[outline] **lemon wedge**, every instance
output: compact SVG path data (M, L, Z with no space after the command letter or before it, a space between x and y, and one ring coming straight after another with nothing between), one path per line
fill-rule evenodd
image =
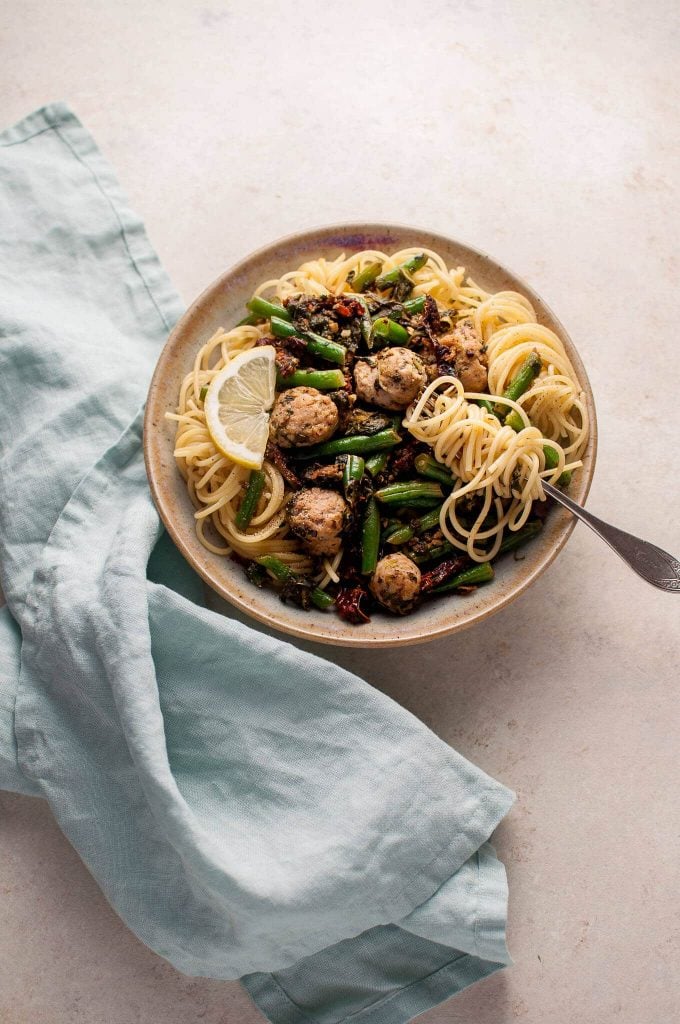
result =
M271 346L261 346L248 350L234 357L211 381L204 402L207 427L216 447L238 465L253 469L261 469L269 431L269 414L275 399L275 349Z

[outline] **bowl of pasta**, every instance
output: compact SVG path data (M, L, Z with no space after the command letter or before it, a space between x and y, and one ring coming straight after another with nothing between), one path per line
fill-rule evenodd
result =
M584 504L594 471L597 438L593 396L581 358L563 326L533 289L490 257L469 246L429 231L393 225L368 224L317 228L271 243L227 270L198 297L170 334L151 381L144 422L144 451L151 492L163 522L180 551L208 585L242 611L275 630L323 643L370 647L418 643L470 627L509 604L545 570L566 543L576 520L545 497L544 480L563 488Z

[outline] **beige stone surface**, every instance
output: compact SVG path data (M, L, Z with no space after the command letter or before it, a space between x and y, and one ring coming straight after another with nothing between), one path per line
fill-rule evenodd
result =
M678 231L680 26L675 2L424 2L392 5L152 0L108 2L4 0L0 9L2 122L9 124L51 99L65 98L93 132L144 219L159 254L187 300L236 258L278 235L322 222L383 218L429 226L484 248L532 282L568 327L587 364L600 414L600 457L589 504L599 514L680 554L677 324L680 320ZM496 835L511 885L509 937L515 965L421 1018L429 1024L664 1024L680 1015L678 682L680 601L646 586L581 526L558 560L527 594L480 629L409 652L323 651L390 693L463 753L516 790L519 801ZM0 1022L6 1024L257 1024L261 1018L237 985L185 978L143 947L116 918L41 801L0 794Z

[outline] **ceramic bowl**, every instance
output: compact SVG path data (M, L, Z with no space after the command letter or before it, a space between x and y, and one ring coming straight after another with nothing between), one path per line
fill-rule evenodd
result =
M353 627L332 612L308 611L282 603L273 589L259 590L248 583L241 567L226 557L212 554L199 543L194 528L194 510L173 457L175 423L164 418L167 411L175 411L180 383L192 364L197 350L219 327L230 328L244 315L244 306L259 283L321 256L331 258L365 248L392 252L409 246L430 247L441 254L448 265L461 265L487 291L515 290L530 298L540 322L554 331L562 340L585 391L592 427L583 467L575 475L569 492L580 504L585 501L593 475L596 453L596 418L591 389L581 359L562 325L533 289L492 258L465 244L424 230L385 224L364 224L318 228L284 238L257 251L226 271L198 297L172 331L158 362L149 390L144 427L144 450L151 491L162 520L178 548L207 584L233 605L276 630L318 642L343 646L384 647L424 642L476 625L524 592L552 562L572 532L576 521L562 508L552 509L541 535L523 549L523 560L500 559L494 582L465 597L455 596L424 603L418 610L402 619L376 611L368 624Z

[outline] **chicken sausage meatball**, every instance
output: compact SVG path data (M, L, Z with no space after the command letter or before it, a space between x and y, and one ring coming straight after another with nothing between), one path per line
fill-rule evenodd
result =
M347 519L347 505L343 497L336 492L316 487L302 489L294 494L287 506L286 514L291 531L299 538L307 551L313 555L334 555L341 549L341 535Z
M406 614L412 609L417 600L420 588L421 572L417 565L403 553L394 553L381 558L370 581L370 589L377 601L389 610L397 614Z
M407 348L394 347L384 349L375 356L357 361L354 370L354 377L357 396L365 402L392 410L400 410L406 408L418 395L427 382L425 366L419 356Z
M283 391L277 398L271 414L270 423L270 434L273 441L283 448L310 446L328 440L338 427L338 411L332 399L314 388L300 386Z
M453 362L457 376L466 391L475 392L484 392L487 387L487 361L483 341L470 320L461 320L452 331L438 338L439 343L450 348Z

